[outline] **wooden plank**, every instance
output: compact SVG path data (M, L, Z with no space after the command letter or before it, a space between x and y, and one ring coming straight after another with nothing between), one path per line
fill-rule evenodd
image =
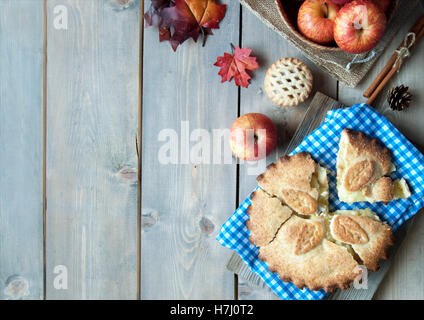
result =
M287 154L300 144L303 139L307 135L320 125L325 117L328 110L334 109L342 107L340 103L319 92L317 92L310 104L292 138L281 155ZM238 255L234 253L226 267L238 274L242 281L240 281L239 290L239 299L279 299L265 284L256 274L252 273Z
M18 298L43 299L43 93L43 0L2 0L0 4L0 28L1 32L0 49L0 215L0 299ZM17 287L24 285L16 294L5 287L8 283Z
M120 7L123 1L83 0L47 0L48 65L47 70L47 212L46 230L47 234L47 299L137 299L137 218L138 188L137 177L138 165L136 145L138 129L139 43L139 10L138 3ZM54 11L59 5L65 6L68 16L68 29L55 29L54 18L59 15ZM53 273L58 265L67 267L68 289L57 289L54 285L55 276L64 275L60 269L58 274Z
M424 68L424 45L419 43L412 55L404 64L399 74L394 77L378 100L374 103L374 107L382 113L422 150L424 145L424 128L421 123L424 116L424 111L421 107L424 102L424 98L420 93L424 91L424 83L421 79ZM424 245L424 239L422 233L424 222L422 215L418 215L415 219L415 224L410 230L406 239L393 259L393 265L381 287L375 295L375 299L417 299L424 297L424 271L421 266L424 262L424 255L421 249ZM366 78L357 88L353 89L340 86L340 101L348 105L366 101L361 95L383 67L416 20L424 11L422 7L417 7L407 24L403 26L401 30ZM385 101L385 96L388 89L399 84L410 86L410 90L414 95L414 101L411 105L410 109L404 112L391 111Z
M295 131L302 119L316 91L320 91L337 99L337 81L331 78L311 62L297 49L291 45L278 34L272 31L264 24L247 8L243 7L242 32L242 44L252 49L254 55L258 56L258 60L261 68L254 71L254 77L248 90L242 89L240 101L240 114L252 112L257 112L262 113L270 117L276 125L279 135L279 141L276 150L266 158L267 164L274 162L284 153ZM273 104L266 94L263 87L264 77L269 66L275 61L285 57L295 57L300 59L308 65L313 73L314 77L314 87L309 100L293 108L282 108ZM248 165L241 165L240 169L239 184L239 203L241 203L245 198L256 186L256 177L260 172L256 174L249 174L254 166Z
M423 225L423 211L414 218L414 224L409 228L407 237L400 247L392 262L391 268L379 289L374 296L375 299L403 299L420 300L424 299L423 284L423 274L422 267L424 259L422 249Z
M236 164L231 165L184 162L188 152L183 148L185 135L180 133L185 121L189 122L189 134L198 128L205 129L209 134L215 129L229 128L237 113L238 91L233 83L220 84L219 69L213 65L217 57L230 50L230 42L237 44L239 36L239 3L233 0L219 1L227 5L227 13L218 30L214 30L214 36L208 37L205 47L190 40L185 43L174 54L168 43L159 43L157 29L147 28L144 33L143 113L142 174L142 223L141 246L141 299L232 299L234 295L234 277L224 267L231 252L218 245L215 239L221 225L235 208L236 192ZM158 158L159 150L170 140L161 141L158 135L175 132L178 154L176 164L166 164ZM228 150L228 142L225 138L222 143Z

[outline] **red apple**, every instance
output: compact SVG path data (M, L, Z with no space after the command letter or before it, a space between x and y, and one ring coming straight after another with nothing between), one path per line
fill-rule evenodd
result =
M232 125L230 132L230 142L231 148L235 156L244 160L251 161L259 160L265 157L271 153L277 144L277 131L275 126L271 119L264 115L259 113L248 113L236 119Z
M322 44L326 44L332 42L334 39L333 33L334 27L334 21L340 8L340 6L328 0L306 0L301 6L298 13L298 19L297 21L300 32L307 38L315 42Z
M368 51L375 47L383 36L386 26L386 17L379 7L374 4L371 0L354 0L343 7L338 13L335 21L334 36L337 45L343 50L350 53L360 53Z
M371 0L384 12L385 12L389 9L391 2L391 0Z

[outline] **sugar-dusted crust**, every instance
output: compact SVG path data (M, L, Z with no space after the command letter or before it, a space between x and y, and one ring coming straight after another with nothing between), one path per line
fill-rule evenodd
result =
M250 242L257 246L264 246L270 243L274 238L278 230L285 221L293 214L289 207L283 205L278 198L272 197L259 188L257 191L253 192L250 198L252 203L246 213L251 217L246 223L247 228L251 231Z
M350 203L359 201L378 202L382 202L387 203L394 199L393 190L393 181L388 177L383 177L390 173L393 167L391 163L390 150L383 146L375 139L370 138L361 132L348 129L343 129L339 145L339 151L337 159L337 183L339 196L340 200ZM347 193L354 193L358 193L357 200L351 200L344 195Z
M378 270L378 263L380 259L387 259L387 249L394 244L392 229L386 224L371 218L372 217L357 215L335 215L331 222L330 229L331 235L334 239L344 243L350 244L352 248L358 255L368 269L374 271Z
M374 174L374 166L373 161L368 160L364 160L356 163L349 168L346 172L344 178L344 187L349 191L359 191L365 185L370 182Z
M271 272L277 272L282 280L288 282L292 282L300 289L307 287L312 290L318 290L323 289L328 292L330 292L337 288L347 289L350 285L361 272L358 264L348 252L346 248L331 242L324 238L325 232L324 222L320 219L304 219L297 216L293 215L279 230L275 239L268 245L260 248L260 253L259 258L263 261L267 262Z
M391 168L391 159L390 150L380 144L378 140L373 138L369 138L367 135L362 132L349 129L344 129L341 134L341 141L344 141L346 143L346 147L347 161L351 163L355 163L361 160L371 160L375 162L379 167L375 169L379 171L381 175L385 175L389 173Z
M374 199L378 199L383 202L387 203L394 199L393 198L393 181L388 177L382 177L375 182L372 188L372 196Z
M311 185L313 175L317 169L317 165L308 152L302 152L291 156L284 156L280 158L279 162L269 165L265 173L260 175L257 179L259 186L271 194L275 195L281 199L294 210L301 214L308 215L316 213L318 208L318 202L319 190Z
M334 238L342 242L352 244L365 244L369 242L369 239L367 234L355 220L348 216L339 215L332 218L332 227L331 231Z

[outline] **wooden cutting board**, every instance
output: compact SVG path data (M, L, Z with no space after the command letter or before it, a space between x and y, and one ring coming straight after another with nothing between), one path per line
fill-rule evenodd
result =
M412 218L396 231L395 235L396 243L390 250L389 259L385 261L381 261L379 271L375 272L369 272L368 277L368 289L359 289L351 288L347 290L339 290L330 295L327 299L334 300L371 300L389 269L395 255L398 249L405 238L409 229L413 225L414 218ZM344 107L341 103L319 92L317 92L313 99L286 150L284 154L288 154L297 147L306 136L320 125L326 116L327 111ZM227 268L249 283L252 287L259 288L266 288L270 290L267 285L263 282L261 278L251 271L238 255L234 252L227 264Z

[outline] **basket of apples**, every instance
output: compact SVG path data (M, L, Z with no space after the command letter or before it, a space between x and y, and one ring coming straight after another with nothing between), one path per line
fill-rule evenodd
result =
M360 54L371 50L377 45L383 36L386 28L387 22L390 18L398 4L399 0L305 0L307 1L292 0L286 1L276 0L284 23L292 30L294 35L301 41L307 44L316 50L335 51L343 51L354 54Z

